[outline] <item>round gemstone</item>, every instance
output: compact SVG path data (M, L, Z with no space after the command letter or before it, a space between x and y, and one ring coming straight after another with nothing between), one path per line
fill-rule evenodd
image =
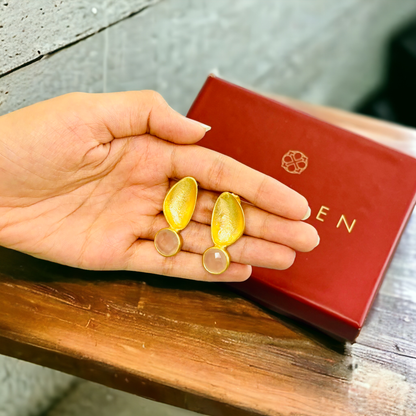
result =
M156 236L154 241L157 251L164 256L171 256L175 254L179 251L181 243L179 236L176 232L170 229L166 228L159 231Z
M228 259L226 254L223 250L213 247L205 251L203 258L203 265L207 271L213 274L220 274L224 272L228 267Z

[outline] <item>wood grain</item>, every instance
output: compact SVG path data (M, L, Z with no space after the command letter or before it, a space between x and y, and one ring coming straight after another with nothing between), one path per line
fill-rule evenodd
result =
M1 318L1 352L23 358L29 353L37 362L118 388L183 406L205 406L191 409L217 415L221 403L231 406L234 415L238 408L271 415L276 407L276 394L280 395L279 406L283 414L297 402L300 407L321 396L321 388L333 391L328 399L344 402L342 393L351 374L347 362L349 358L313 341L282 324L272 315L231 293L223 287L152 276L123 273L94 273L65 268L4 250L2 254L2 264L0 309L4 311Z
M93 272L74 269L36 259L2 248L0 252L0 353L37 363L132 393L210 415L407 415L416 415L416 287L415 278L416 216L412 215L383 284L360 336L354 345L340 343L303 324L267 311L244 299L223 286L128 272ZM374 128L378 121L368 120L366 135L377 137L384 124ZM407 129L397 128L396 139L405 143L413 137ZM346 113L342 116L345 124L353 123L357 116ZM365 129L364 117L360 128Z
M65 1L61 0L50 0L46 1L40 0L18 1L0 1L0 55L0 75L4 74L24 65L39 59L57 50L79 41L127 17L132 15L157 2L157 0L120 0L116 2L108 0L101 0L93 2L82 0Z
M310 1L272 0L261 2L250 0L227 1L219 0L201 0L194 2L179 0L164 0L107 28L103 14L105 10L108 24L120 18L123 13L136 10L148 2L137 0L94 3L99 10L95 16L91 11L93 4L87 0L65 1L58 7L65 7L65 12L50 15L47 26L43 25L35 5L48 4L48 17L54 7L54 1L20 0L1 6L0 25L5 16L8 26L0 29L0 54L4 52L1 45L7 43L11 58L0 57L0 67L3 72L13 67L14 71L0 78L0 115L30 104L72 91L99 92L144 89L154 89L161 93L173 108L185 114L208 75L214 68L227 79L266 91L276 92L308 101L350 109L368 93L378 86L382 76L382 62L388 37L411 16L416 14L416 2L412 0L400 0L400 8L395 0L344 0L340 3L329 0ZM36 48L41 51L42 59L22 67L20 57L28 51L30 60L38 55ZM76 36L81 27L88 31L103 27L100 32L81 41ZM33 14L20 23L20 14L33 7ZM6 11L14 3L16 12ZM65 44L72 46L57 49ZM67 21L71 28L64 28Z
M381 415L394 414L388 411L392 406L409 412L414 410L414 386L416 371L414 360L405 349L404 341L396 335L394 350L385 347L374 334L381 331L387 338L395 335L389 328L396 328L395 306L387 303L384 308L391 321L381 326L383 296L379 298L357 343L352 346L339 344L312 329L267 312L230 292L224 287L156 276L120 272L108 273L87 272L56 265L3 249L0 253L2 260L0 309L1 353L54 368L133 393L207 414L287 414L334 415L365 414L369 408ZM405 334L414 333L414 302L404 310L409 319ZM359 411L364 403L366 411Z

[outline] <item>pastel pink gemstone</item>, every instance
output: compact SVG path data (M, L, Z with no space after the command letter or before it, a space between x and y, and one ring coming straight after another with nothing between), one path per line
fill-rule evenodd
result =
M173 230L169 229L162 229L157 234L154 242L156 247L160 254L167 256L171 256L175 254L178 250L180 246L180 242L179 237Z
M204 254L203 259L204 267L210 272L214 274L219 274L223 272L227 269L227 257L225 253L221 250L216 248L209 248Z

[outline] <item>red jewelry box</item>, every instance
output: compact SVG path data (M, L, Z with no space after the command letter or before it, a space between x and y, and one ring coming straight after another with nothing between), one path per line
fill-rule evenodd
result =
M416 202L416 159L302 113L270 99L210 75L189 111L187 116L213 127L199 144L228 155L279 180L302 194L308 199L312 212L308 222L317 228L321 238L320 245L310 253L298 253L294 265L286 271L280 271L255 267L249 281L230 285L235 289L271 309L308 322L335 337L351 341L357 337L381 283L382 279L402 232Z

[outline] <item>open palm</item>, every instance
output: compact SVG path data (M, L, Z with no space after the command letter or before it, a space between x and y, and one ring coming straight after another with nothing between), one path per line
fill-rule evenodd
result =
M319 238L314 228L300 220L308 213L308 203L302 196L275 180L220 154L193 144L202 138L206 131L203 125L185 118L171 109L159 95L151 91L107 94L69 94L16 111L0 118L0 244L45 259L81 268L100 270L133 270L201 280L240 281L250 276L252 265L281 269L289 267L295 259L295 250L309 251L317 245ZM212 245L209 224L215 199L221 191L232 191L251 203L243 203L246 219L246 234L228 250L233 263L222 276L209 275L202 266L202 252ZM161 212L164 198L173 180L192 175L201 186L193 219L182 233L184 244L181 252L171 258L163 258L154 248L153 239L158 230L168 226Z

